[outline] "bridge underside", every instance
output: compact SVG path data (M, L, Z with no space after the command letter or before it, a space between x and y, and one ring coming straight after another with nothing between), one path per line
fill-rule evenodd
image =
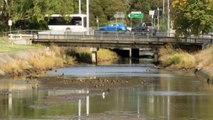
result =
M52 45L52 44L60 46L69 47L88 47L92 48L92 59L93 63L97 63L97 52L98 48L104 48L117 50L118 53L125 56L126 57L130 57L130 58L134 57L138 58L144 56L150 56L154 58L156 62L158 58L158 56L159 48L167 45L171 45L175 47L175 48L179 48L192 52L199 50L203 48L203 43L197 42L187 42L175 41L174 38L162 38L156 37L156 38L133 40L109 39L93 39L89 38L81 39L34 39L33 38L32 43L37 43L47 45ZM140 49L144 49L145 48L149 48L152 50L150 51L142 50ZM122 51L123 52L118 52L118 51Z

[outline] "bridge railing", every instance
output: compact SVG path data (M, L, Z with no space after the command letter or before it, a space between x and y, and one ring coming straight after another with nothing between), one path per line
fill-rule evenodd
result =
M37 35L38 31L36 30L17 30L15 31L5 32L2 34L4 38L5 37L6 37L8 42L14 44L12 43L19 44L31 44L31 39L36 39L37 37Z
M108 40L127 41L135 41L154 42L173 42L178 43L176 42L185 43L213 43L213 37L205 37L201 36L197 37L175 37L174 33L161 32L157 32L156 35L153 35L149 33L138 32L131 32L119 31L115 32L103 31L97 31L93 32L93 34L88 35L85 33L77 33L56 31L53 32L49 31L45 31L47 32L42 32L38 33L37 38L40 39L45 39L58 40L62 39L71 40L75 40L79 39L86 40Z

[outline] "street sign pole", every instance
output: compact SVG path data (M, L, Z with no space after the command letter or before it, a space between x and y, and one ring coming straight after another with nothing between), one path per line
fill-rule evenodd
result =
M10 28L10 35L11 33L12 27L11 29L12 25L12 20L10 18L8 21L8 24Z
M129 14L128 15L128 16L131 20L131 29L132 27L133 22L132 24L132 22L133 18L137 18L141 19L141 23L142 22L142 18L144 18L144 14L139 11L133 11Z
M87 5L86 9L87 8L86 12L87 14L87 35L89 35L89 4L90 0L87 0L86 3L87 3L86 7Z
M151 14L152 24L152 28L151 31L152 29L151 34L153 35L154 22L154 10L150 10L149 13L150 16Z

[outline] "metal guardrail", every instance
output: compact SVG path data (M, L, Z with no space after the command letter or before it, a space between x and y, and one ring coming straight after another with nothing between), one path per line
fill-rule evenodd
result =
M151 41L166 42L170 42L193 43L213 43L213 37L175 37L175 35L171 33L169 34L165 32L159 32L154 36L151 34L144 33L140 32L137 33L133 32L129 32L119 31L115 32L103 31L95 31L94 34L90 35L86 35L86 33L73 33L55 34L50 33L46 34L39 34L37 35L37 39L50 39L52 40L57 39L70 40L74 39L89 40L105 40L124 41Z
M119 31L113 32L115 31L109 32L111 31L96 31L90 32L90 36L85 33L74 33L66 31L58 31L54 32L48 31L39 32L38 30L17 30L19 31L15 31L7 32L3 33L3 36L6 36L12 39L13 38L14 39L25 38L33 40L34 39L42 39L57 40L61 39L66 40L74 40L78 39L85 40L108 40L113 41L111 40L118 41L146 41L150 42L154 41L159 42L167 42L194 43L203 43L207 44L209 43L213 43L213 36L209 36L189 37L175 37L174 33L161 32L157 32L157 33L154 37L152 34L140 32Z

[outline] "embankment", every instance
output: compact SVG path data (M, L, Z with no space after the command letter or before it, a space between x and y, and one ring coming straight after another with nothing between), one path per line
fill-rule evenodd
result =
M4 53L0 53L0 76L30 76L34 73L35 74L42 73L40 72L50 70L56 68L61 68L67 66L69 66L80 63L91 63L91 56L90 49L88 48L62 48L55 46L51 46L49 47L37 48L28 50L28 51L11 52ZM101 49L98 53L99 58L98 59L99 62L114 61L118 59L118 55L109 50Z
M160 60L161 64L164 68L180 70L191 70L191 71L195 70L194 73L200 78L208 80L213 82L213 45L207 48L200 51L195 52L191 53L185 51L180 49L176 49L171 46L166 46L160 49Z
M66 62L64 57L64 53L61 49L54 47L42 47L44 48L31 49L27 51L23 51L8 53L1 53L0 56L0 75L5 76L17 76L26 75L32 73L36 73L42 71L43 71L57 67L63 67L64 63Z

